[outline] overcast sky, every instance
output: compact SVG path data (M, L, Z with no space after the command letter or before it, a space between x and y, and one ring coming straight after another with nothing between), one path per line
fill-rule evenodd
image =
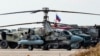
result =
M0 0L0 14L5 13L11 12L22 11L33 10L42 9L44 7L48 7L50 9L59 10L74 11L82 12L95 13L100 14L100 0ZM71 24L86 25L92 25L96 24L100 25L100 16L90 15L77 14L65 13L57 13L59 12L55 13L49 13L49 19L50 21L54 21L56 17L55 18L56 14L58 14L61 19L61 23ZM0 18L0 26L5 25L13 24L22 23L33 22L38 21L42 21L43 19L43 15L45 15L41 12L35 14L29 13L23 13L17 14L5 15L1 15ZM7 27L8 28L14 28L25 27L29 27L40 26L38 25L27 25L25 26L21 26Z

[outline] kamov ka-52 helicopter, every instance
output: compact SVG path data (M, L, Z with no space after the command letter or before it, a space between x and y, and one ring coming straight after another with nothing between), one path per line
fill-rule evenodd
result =
M5 36L1 36L0 43L1 46L7 48L9 46L13 48L16 48L18 43L18 45L28 45L28 49L31 50L35 47L33 46L37 46L35 45L39 46L45 50L49 50L48 49L53 47L56 48L64 48L69 50L73 49L71 47L72 42L71 44L71 39L74 39L70 37L72 36L67 35L62 31L60 31L60 33L55 30L57 29L53 29L51 26L51 24L55 24L55 22L50 22L48 19L49 16L48 15L49 12L56 12L71 13L81 14L94 15L98 15L99 17L100 14L89 13L81 12L69 11L55 10L50 10L50 9L46 7L41 10L37 10L25 11L16 12L6 13L0 14L1 15L15 14L20 13L27 13L32 12L30 13L44 12L44 18L42 22L34 22L26 23L14 24L10 25L0 26L1 27L7 27L21 25L35 24L39 24L42 23L43 25L43 30L44 34L41 35L33 33L35 31L29 30L29 31L28 35L29 39L23 39L15 41L11 41L14 39L9 40L9 41L7 40L11 38L9 37L10 38L6 37L10 34L7 35L7 33L5 38ZM79 43L83 41L84 40L80 37L74 37L75 40L75 38L78 39L74 42ZM19 37L20 36L16 37L19 38ZM13 37L13 32L12 35Z

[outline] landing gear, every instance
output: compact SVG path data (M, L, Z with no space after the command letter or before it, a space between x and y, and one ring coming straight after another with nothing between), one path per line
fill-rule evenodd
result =
M58 49L59 47L60 46L56 44L54 45L53 46L54 49Z
M43 50L49 50L49 48L48 44L46 44L43 46Z
M33 49L33 45L29 45L28 48L29 51L32 51Z
M18 44L17 48L20 49L21 48L21 44Z
M74 49L78 49L81 48L81 43L74 43L72 45L71 43L71 47Z
M72 50L71 45L64 45L64 48L68 50L71 50L71 48Z

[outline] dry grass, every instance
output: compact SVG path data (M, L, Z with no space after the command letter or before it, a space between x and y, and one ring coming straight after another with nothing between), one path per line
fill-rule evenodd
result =
M74 56L100 56L100 43L95 46L97 47L91 47L88 49L84 51L80 52L77 52L79 53Z

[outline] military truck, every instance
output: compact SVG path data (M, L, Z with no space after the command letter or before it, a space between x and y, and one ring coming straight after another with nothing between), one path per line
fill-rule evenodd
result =
M0 29L0 47L3 49L7 49L8 47L12 49L16 48L18 45L18 43L17 43L20 39L21 33L24 33L26 31L15 31L11 32L13 31L6 29Z

